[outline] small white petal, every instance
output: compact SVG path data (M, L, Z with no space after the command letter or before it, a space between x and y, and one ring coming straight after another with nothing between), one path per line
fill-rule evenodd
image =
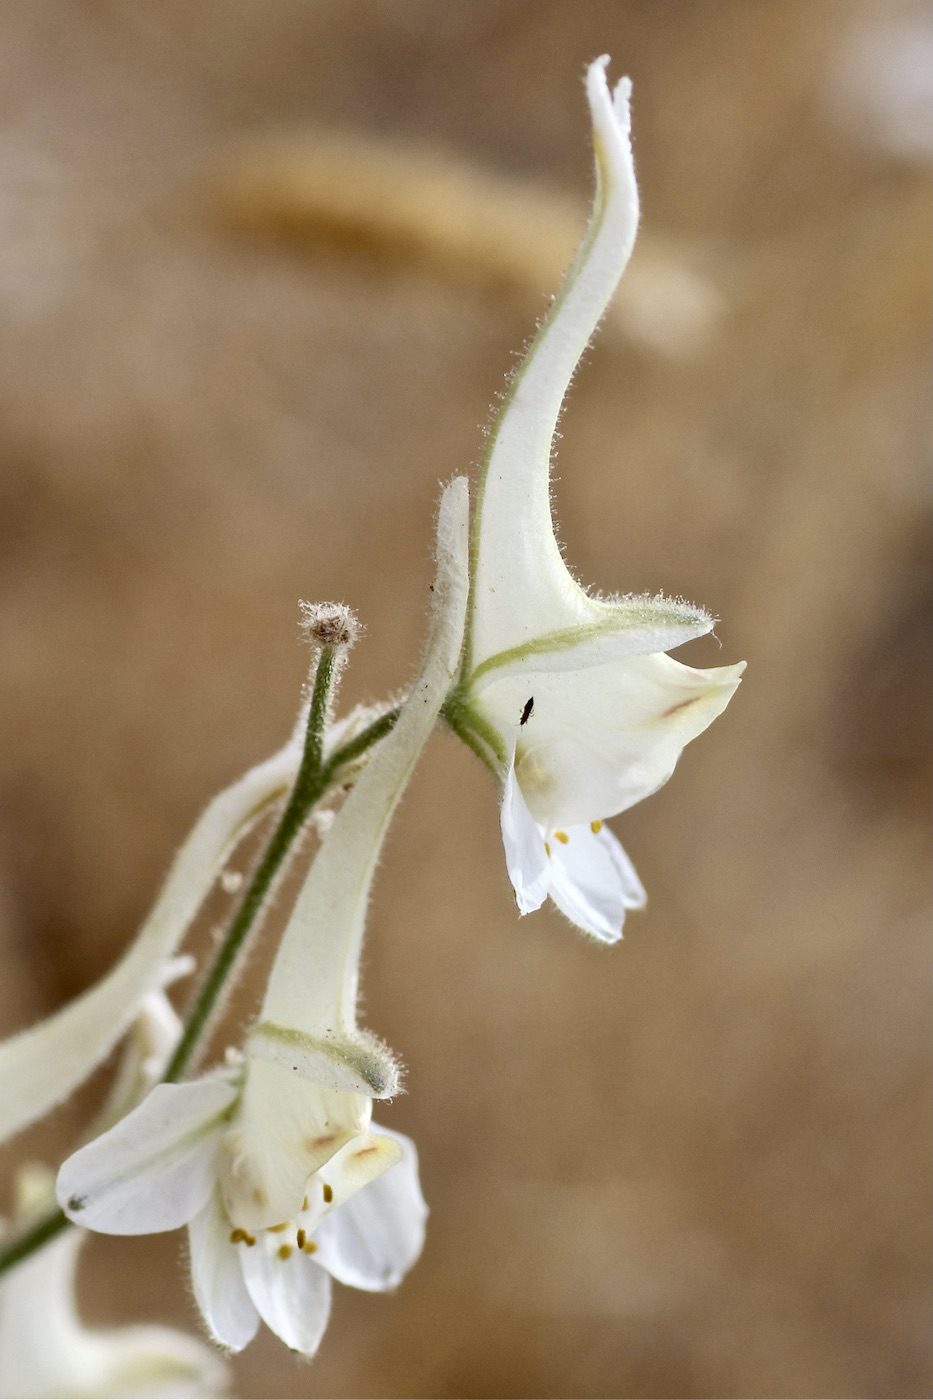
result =
M513 763L509 770L505 781L500 812L500 822L508 873L514 890L520 913L524 915L539 909L547 894L550 880L549 860L542 833L532 817L517 780Z
M246 1288L239 1258L245 1246L230 1243L231 1226L218 1191L214 1191L208 1203L189 1223L190 1262L193 1291L206 1326L212 1338L222 1346L233 1351L240 1351L252 1340L258 1328L259 1317Z
M330 1309L331 1277L307 1255L297 1250L284 1260L258 1242L256 1246L242 1248L241 1261L244 1280L251 1299L265 1323L288 1347L307 1356L315 1355L326 1328Z
M381 1133L390 1135L401 1149L401 1159L376 1180L363 1188L325 1218L315 1234L316 1260L343 1284L371 1291L384 1291L396 1286L418 1258L423 1247L428 1210L420 1189L417 1156L414 1144L404 1135L380 1129Z
M76 1223L109 1234L138 1234L172 1230L188 1222L207 1202L216 1181L217 1136L239 1092L223 1079L211 1079L178 1085L158 1084L141 1104L114 1127L69 1157L58 1174L57 1197L64 1211Z
M402 1150L397 1134L388 1135L380 1131L380 1134L363 1133L340 1150L316 1176L319 1181L328 1185L334 1209L348 1200L357 1192L375 1180L401 1160Z
M645 892L625 851L610 830L603 826L596 832L583 824L566 828L566 843L556 838L552 845L551 898L571 922L585 932L605 942L616 942L620 937L626 909L643 907L646 901Z

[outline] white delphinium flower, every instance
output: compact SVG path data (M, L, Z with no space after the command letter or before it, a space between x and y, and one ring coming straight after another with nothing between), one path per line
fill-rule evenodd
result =
M580 588L566 567L554 536L549 493L550 456L560 406L573 372L604 312L632 251L638 219L638 201L630 141L629 80L624 78L610 95L603 57L591 65L586 76L598 177L594 212L576 261L511 386L491 430L473 527L471 593L462 675L444 710L453 725L499 775L503 784L501 823L508 870L522 914L538 908L548 894L583 931L608 942L619 938L626 908L642 905L645 894L626 855L603 821L651 794L669 778L684 746L722 712L738 684L743 665L696 671L666 656L667 650L711 630L714 620L701 609L662 597L595 598Z
M390 735L383 740L331 826L305 881L276 956L257 1026L247 1038L243 1065L194 1082L158 1085L132 1114L65 1162L58 1177L58 1200L73 1221L104 1232L129 1235L189 1225L193 1289L212 1337L234 1351L254 1336L260 1317L294 1350L313 1355L327 1323L331 1276L356 1287L380 1291L395 1285L421 1252L426 1214L413 1146L404 1136L371 1126L372 1099L396 1092L399 1072L387 1049L355 1024L359 960L369 890L388 823L453 679L460 655L467 595L467 491L461 479L444 492L438 526L438 562L432 625L421 670Z
M203 1397L221 1394L227 1384L227 1368L213 1350L195 1338L171 1328L149 1325L125 1326L113 1329L88 1329L82 1324L75 1305L75 1274L78 1256L88 1232L71 1230L49 1242L19 1265L15 1275L0 1280L0 1397L141 1397ZM17 1225L23 1228L54 1204L54 1173L43 1167L32 1165L21 1169L17 1177Z

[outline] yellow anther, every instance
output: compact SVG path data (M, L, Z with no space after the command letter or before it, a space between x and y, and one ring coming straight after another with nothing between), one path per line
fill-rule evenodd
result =
M247 1247L253 1247L256 1243L256 1238L248 1233L244 1232L244 1241Z
M322 1185L324 1203L330 1204L333 1200L333 1192L332 1187L328 1184L324 1183Z
M289 1222L284 1222L267 1228L268 1232L273 1233L278 1233L287 1229Z
M568 844L569 840L569 836L564 832L559 830L555 830L554 833L555 838L563 844Z
M303 1252L310 1255L316 1252L318 1247L313 1241L306 1241L301 1247Z
M545 851L549 859L551 854L549 843L545 842Z
M230 1234L230 1243L235 1244L245 1241L247 1237L246 1231L236 1227Z
M288 1244L282 1244L278 1250L278 1257L283 1261L288 1259L293 1251L292 1246Z
M302 1206L302 1211L307 1211L309 1207L308 1197L304 1195Z
M602 828L603 824L602 820L595 820L590 823L590 829L594 834L598 834Z
M298 1228L296 1238L297 1247L303 1250L306 1242L306 1233L304 1229Z

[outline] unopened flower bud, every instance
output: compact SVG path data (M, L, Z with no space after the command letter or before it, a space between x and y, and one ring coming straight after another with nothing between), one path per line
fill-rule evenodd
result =
M359 623L354 613L346 605L333 603L309 603L301 600L301 626L310 643L326 646L350 648L355 642L359 633Z

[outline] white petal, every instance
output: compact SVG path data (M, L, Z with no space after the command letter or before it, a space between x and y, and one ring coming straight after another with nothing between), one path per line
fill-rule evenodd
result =
M334 1208L348 1200L361 1189L378 1178L401 1160L402 1149L398 1134L374 1133L361 1134L338 1153L316 1175L316 1179L327 1184Z
M138 1234L171 1230L188 1222L207 1202L216 1182L216 1156L218 1135L239 1092L224 1080L212 1079L177 1085L158 1084L138 1107L109 1131L68 1157L58 1174L57 1195L60 1205L75 1223L109 1234Z
M596 832L586 825L574 825L564 832L565 842L556 837L551 841L552 863L550 896L561 911L581 930L604 942L616 942L620 937L626 909L643 907L646 901L645 892L626 853L611 831L604 826Z
M162 983L165 960L171 957L233 848L264 810L291 784L301 758L301 745L291 741L276 756L254 768L211 801L178 854L157 900L138 936L116 967L100 982L46 1020L0 1045L0 1141L5 1140L62 1101L101 1063L132 1021L142 998Z
M506 777L500 811L500 823L508 873L514 890L520 913L524 915L538 909L546 897L550 881L549 861L542 832L532 817L517 780L513 763Z
M332 1091L267 1060L248 1061L247 1077L236 1118L223 1135L218 1166L226 1209L234 1224L248 1230L262 1229L294 1217L299 1212L307 1178L369 1125L372 1101L368 1096Z
M243 1247L241 1255L243 1275L250 1297L264 1322L291 1349L312 1357L317 1350L326 1328L330 1309L331 1277L307 1255L296 1249L285 1261L259 1244L252 1248Z
M745 664L709 670L693 669L660 652L585 671L532 674L491 684L476 705L493 722L513 722L516 695L534 693L534 712L518 733L515 771L532 818L548 829L616 815L651 794L668 780L686 743L701 733L728 704Z
M479 489L474 568L474 596L467 661L471 669L493 655L521 645L540 635L592 622L601 612L570 577L555 541L550 511L549 474L552 441L562 399L578 362L607 305L631 253L638 220L638 202L630 144L627 79L609 96L602 59L589 66L587 92L592 116L598 187L591 222L575 261L527 357L514 378L493 428Z
M388 825L459 666L468 591L468 530L469 502L466 480L453 480L443 494L438 520L436 572L431 623L421 668L392 732L380 744L338 814L312 866L283 935L269 979L260 1020L320 1037L332 1034L341 1040L352 1039L355 1025L359 960L368 896Z
M219 1192L215 1190L207 1204L189 1223L189 1235L192 1287L205 1324L212 1338L222 1346L233 1351L240 1351L252 1340L258 1328L259 1317L247 1291L240 1262L243 1247L230 1242L231 1224L223 1207Z
M382 1291L395 1287L418 1258L423 1247L428 1210L420 1189L416 1149L409 1138L380 1128L381 1133L389 1134L401 1147L401 1159L376 1180L367 1185L324 1219L313 1238L318 1250L315 1259L343 1284L371 1291Z

